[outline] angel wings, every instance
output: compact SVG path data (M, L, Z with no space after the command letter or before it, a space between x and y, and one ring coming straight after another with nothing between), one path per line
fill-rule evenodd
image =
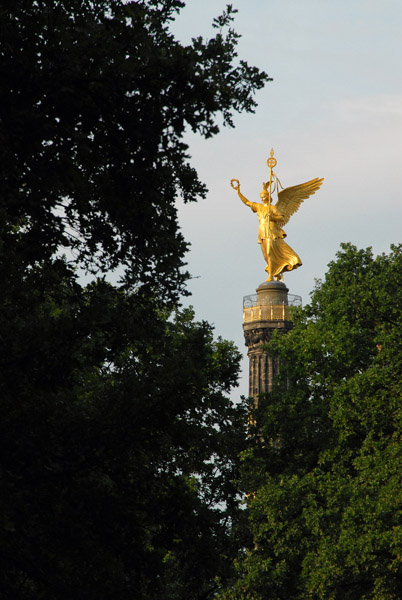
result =
M303 201L315 193L320 187L324 179L322 178L317 178L302 184L286 188L278 192L278 200L275 206L277 212L284 217L277 223L280 227L284 226L298 209Z

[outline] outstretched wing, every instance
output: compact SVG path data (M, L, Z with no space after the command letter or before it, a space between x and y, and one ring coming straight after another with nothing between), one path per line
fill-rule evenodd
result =
M286 188L278 193L278 200L275 206L278 213L283 215L283 219L277 223L281 226L283 226L288 222L290 218L298 209L301 203L316 192L320 187L324 179L316 178L312 180L302 184Z

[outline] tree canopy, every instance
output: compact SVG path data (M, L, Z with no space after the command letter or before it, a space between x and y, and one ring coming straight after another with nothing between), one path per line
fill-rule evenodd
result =
M259 435L254 437L243 457L243 487L247 492L253 545L241 555L238 564L238 581L222 597L226 599L259 600L271 598L337 600L395 600L399 598L402 573L402 420L401 347L402 307L402 246L392 247L390 253L374 257L370 249L361 250L347 243L330 266L324 281L317 283L309 305L295 313L293 330L273 340L270 350L279 353L282 367L280 377L273 392L264 399L256 416Z
M224 124L231 125L233 111L253 111L253 92L263 86L268 76L242 61L235 65L237 35L230 26L234 10L230 7L213 22L218 34L212 39L195 38L190 46L182 46L168 30L169 23L184 3L177 0L140 0L128 2L104 0L44 0L14 2L10 0L1 3L2 43L0 74L5 83L0 90L1 120L1 183L6 221L23 225L26 231L19 244L27 262L51 257L59 247L73 250L76 263L95 269L125 268L125 280L128 284L162 288L164 293L177 297L184 275L180 270L187 245L178 229L174 199L180 193L186 202L204 196L206 191L189 162L188 149L182 138L186 128L208 137L218 132L217 116L221 114Z
M236 530L241 519L236 488L237 455L244 438L244 409L231 404L227 394L237 381L239 354L230 342L214 339L211 327L178 306L185 289L184 257L187 245L179 229L175 205L178 195L191 202L207 192L191 165L183 136L187 128L207 137L218 133L218 119L231 126L234 112L254 110L254 94L268 79L265 73L236 59L237 35L231 27L234 10L230 6L214 23L216 35L207 41L200 37L185 47L169 33L169 23L184 3L174 0L40 0L15 2L6 0L1 4L0 91L0 277L2 288L0 303L0 394L1 408L0 587L3 597L40 600L161 599L211 598L231 573L231 558L240 542Z

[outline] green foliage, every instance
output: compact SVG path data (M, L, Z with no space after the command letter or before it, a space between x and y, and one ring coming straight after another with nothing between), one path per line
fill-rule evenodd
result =
M178 227L174 200L180 193L186 202L204 196L206 189L189 163L188 149L182 140L186 127L207 137L218 133L217 115L222 114L224 123L231 126L233 111L253 111L253 92L263 86L268 76L243 62L233 65L238 35L229 27L233 11L230 7L217 21L221 30L211 40L195 39L192 45L182 46L168 30L169 22L184 3L174 0L123 1L119 0L45 0L16 2L8 0L0 8L2 42L0 60L0 76L3 83L0 92L1 122L0 167L1 195L5 202L3 218L13 223L23 223L26 231L20 242L20 251L27 263L49 257L61 246L74 252L76 262L90 269L125 269L124 282L129 285L146 285L154 290L161 285L164 295L177 297L185 277L181 271L186 245Z
M62 260L31 271L6 303L10 310L1 313L2 349L1 379L2 419L1 428L2 484L1 521L2 589L6 597L37 598L82 598L171 597L162 590L170 572L183 589L183 597L206 593L215 575L228 569L220 553L230 553L231 541L224 521L236 517L236 456L242 437L242 409L233 407L225 393L236 382L239 355L229 342L214 341L208 324L195 322L189 310L168 321L151 304L99 280L83 289ZM175 559L171 567L167 557Z
M397 600L400 596L402 541L401 533L402 511L402 386L401 382L402 356L401 332L402 324L402 246L392 247L390 253L374 257L370 250L358 250L351 245L343 245L336 261L331 263L324 282L318 282L309 305L295 314L293 331L272 341L271 350L280 354L282 370L276 389L261 402L257 422L259 432L243 455L243 486L249 493L249 518L254 544L238 562L238 581L222 598L233 600L269 599L273 598L304 599Z
M184 4L177 0L38 0L1 3L0 89L0 368L0 457L1 494L0 501L0 596L26 600L208 599L231 574L231 559L239 544L238 529L242 519L235 483L238 473L237 455L244 441L244 406L233 406L226 395L237 382L240 355L230 342L214 339L209 324L196 322L191 311L180 311L178 301L185 288L184 256L187 246L179 230L175 202L179 193L187 202L207 193L190 164L183 135L188 128L207 137L218 132L217 118L231 126L233 112L254 109L253 93L267 81L266 75L236 59L237 34L229 27L234 11L230 6L215 22L217 35L209 40L196 39L184 47L169 33L169 22ZM86 285L77 275L87 270Z

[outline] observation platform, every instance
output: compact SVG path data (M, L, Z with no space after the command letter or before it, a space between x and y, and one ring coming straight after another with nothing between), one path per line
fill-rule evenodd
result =
M290 307L298 307L302 306L302 300L301 296L277 292L282 292L282 290L275 290L273 284L269 294L267 289L259 291L259 293L248 295L243 298L243 323L249 323L259 321L291 321L291 312Z

